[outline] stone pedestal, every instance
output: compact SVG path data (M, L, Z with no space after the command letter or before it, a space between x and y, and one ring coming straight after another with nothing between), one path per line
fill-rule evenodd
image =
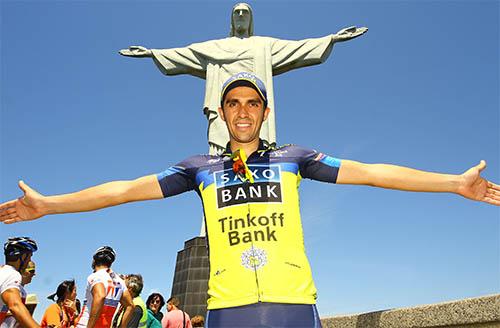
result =
M205 316L207 311L209 264L205 237L195 237L185 242L183 249L179 251L177 255L173 286L171 295L177 297L181 303L181 309L188 313L192 317L199 314Z

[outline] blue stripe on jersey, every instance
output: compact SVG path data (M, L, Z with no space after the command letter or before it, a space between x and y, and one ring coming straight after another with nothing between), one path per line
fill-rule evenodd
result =
M324 157L320 159L320 162L332 167L340 168L341 162L342 161L338 159L327 155L324 155Z
M297 163L287 162L279 162L281 163L276 163L280 165L282 171L286 172L290 172L294 174L297 174L299 170L299 166Z
M106 298L104 302L104 305L113 306L111 307L116 307L118 305L119 301L119 300L108 299Z
M200 186L203 181L203 188L205 188L214 183L214 177L213 172L211 172L208 170L204 170L196 173L196 185L199 186Z
M184 172L184 170L180 168L173 166L158 174L157 173L157 177L159 180L167 176L174 175L172 174Z

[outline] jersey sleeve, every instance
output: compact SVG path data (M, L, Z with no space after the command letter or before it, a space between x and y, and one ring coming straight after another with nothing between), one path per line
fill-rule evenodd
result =
M21 276L19 272L12 272L14 273L8 275L4 281L0 285L0 294L3 294L6 290L14 288L19 290L20 292L21 290Z
M107 284L107 278L102 275L98 274L98 272L96 272L88 277L88 283L91 289L96 285L100 283L102 283L105 287Z
M175 165L170 167L161 173L157 174L157 178L161 188L164 197L168 197L192 190L195 188L195 181L192 174L194 158L189 158Z
M298 146L294 146L300 158L299 163L299 167L300 173L303 178L308 178L314 180L332 183L336 183L341 164L341 160L339 159L311 149L303 148Z

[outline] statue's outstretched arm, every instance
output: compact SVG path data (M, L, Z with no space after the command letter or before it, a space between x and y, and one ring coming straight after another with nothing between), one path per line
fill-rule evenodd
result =
M151 50L141 46L131 46L127 49L123 49L119 51L120 54L124 56L137 57L152 57L152 52Z
M338 33L334 34L332 38L333 42L340 42L347 41L353 39L362 35L368 31L368 27L360 27L353 26L342 29Z

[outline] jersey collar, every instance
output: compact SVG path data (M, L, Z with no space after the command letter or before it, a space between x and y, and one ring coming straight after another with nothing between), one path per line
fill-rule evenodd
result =
M266 146L266 143L261 139L259 139L259 145L257 151L248 156L248 158L255 156L255 154L259 154L261 156L267 151L273 148L269 146ZM226 148L223 154L223 156L231 156L232 154L231 148L230 146L230 142L228 142L226 146Z

